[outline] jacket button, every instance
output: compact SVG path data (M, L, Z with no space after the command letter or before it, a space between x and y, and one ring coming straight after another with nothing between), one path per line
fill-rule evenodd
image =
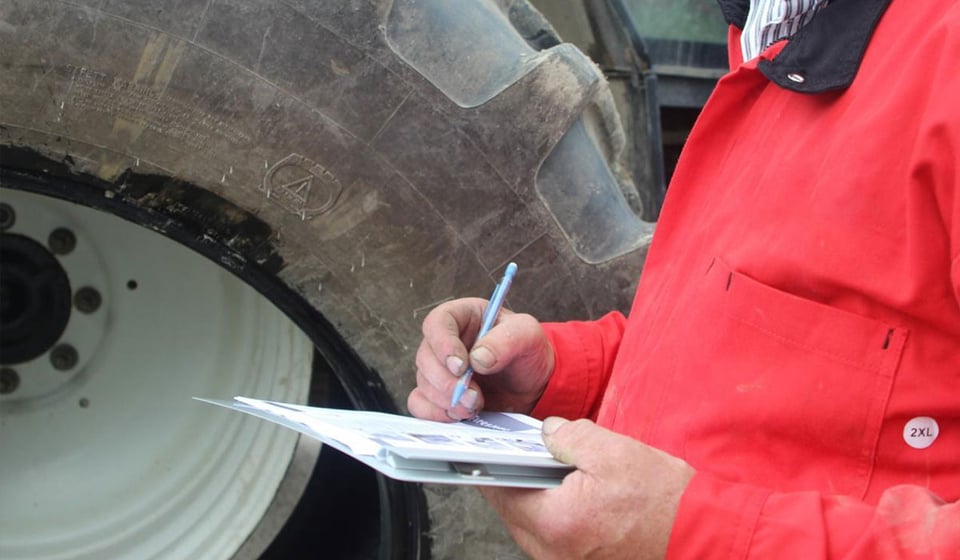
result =
M789 73L786 75L787 79L796 83L800 84L804 83L806 79L803 74L794 72L795 73Z

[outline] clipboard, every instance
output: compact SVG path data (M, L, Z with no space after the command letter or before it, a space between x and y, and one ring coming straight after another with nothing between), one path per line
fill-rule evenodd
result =
M388 413L315 407L240 397L228 401L195 397L196 400L241 412L278 424L320 441L394 479L422 483L533 488L556 488L574 467L555 460L543 444L539 420L522 414L491 412L482 412L474 418L454 423L441 423Z

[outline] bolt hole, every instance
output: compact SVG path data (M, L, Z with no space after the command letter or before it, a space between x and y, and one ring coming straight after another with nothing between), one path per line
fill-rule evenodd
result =
M138 283L135 279L131 279L127 281L126 285L129 290L136 290L138 287Z
M90 403L89 399L85 398L81 398L78 403L81 408L88 408L90 404Z
M5 203L0 203L0 230L6 230L13 226L16 221L16 215L14 209L9 205Z
M11 368L0 368L0 394L9 394L15 392L20 383L20 378L17 372Z
M51 232L48 238L48 246L51 252L57 255L66 255L70 253L75 249L77 242L76 236L70 229L60 227Z
M77 365L79 358L77 350L72 346L68 344L59 344L54 347L50 353L50 359L51 363L56 370L65 371L72 369Z
M78 311L88 314L97 311L100 307L102 303L102 297L96 289L91 287L83 287L78 290L74 296L74 305Z

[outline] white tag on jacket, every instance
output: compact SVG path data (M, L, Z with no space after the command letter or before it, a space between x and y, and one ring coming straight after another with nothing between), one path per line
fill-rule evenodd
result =
M906 423L903 430L903 438L907 445L916 449L924 449L932 445L939 435L939 427L936 421L930 417L915 417Z

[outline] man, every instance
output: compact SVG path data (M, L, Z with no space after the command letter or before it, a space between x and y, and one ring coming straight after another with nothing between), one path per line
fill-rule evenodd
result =
M483 490L522 547L534 557L717 558L960 558L960 220L960 2L944 0L720 1L731 28L731 72L722 78L692 132L672 182L629 318L614 312L596 321L541 325L533 317L504 311L495 327L470 351L485 301L465 298L439 306L423 321L424 340L417 354L417 386L407 401L412 415L440 420L464 418L482 407L592 420L546 419L543 436L555 456L578 467L557 490ZM449 409L450 392L469 359L479 375L458 406Z

